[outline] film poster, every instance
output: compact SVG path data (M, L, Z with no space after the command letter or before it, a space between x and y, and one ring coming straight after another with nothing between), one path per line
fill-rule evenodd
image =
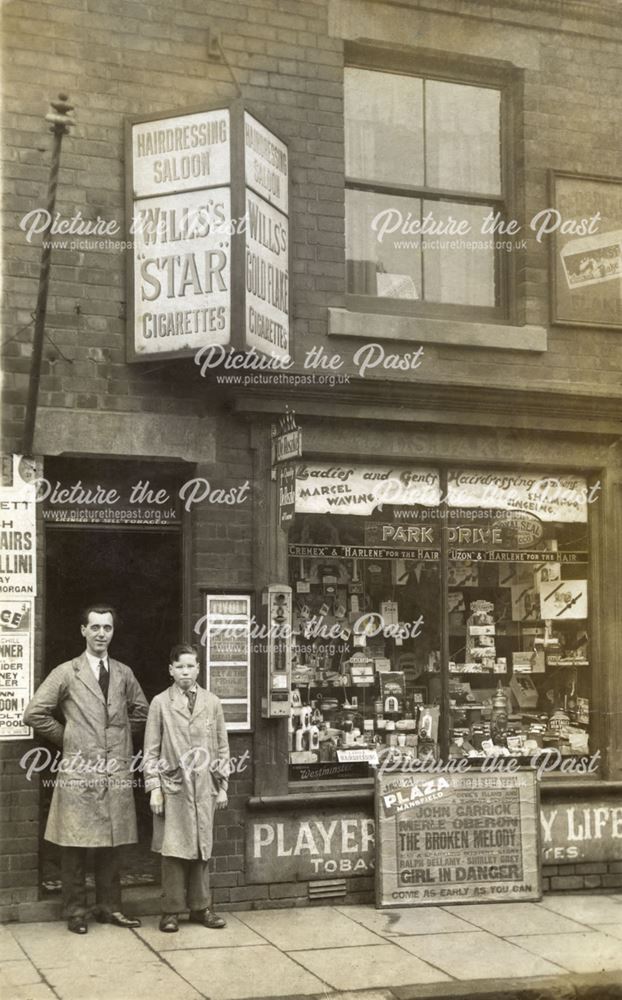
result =
M431 774L398 772L377 774L375 791L377 843L376 904L379 908L430 905L464 902L499 902L535 900L541 898L539 851L539 808L537 783L533 772L525 770L511 773L453 773Z

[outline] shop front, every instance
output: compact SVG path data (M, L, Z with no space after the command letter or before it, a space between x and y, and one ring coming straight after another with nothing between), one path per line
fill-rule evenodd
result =
M342 420L338 430L315 413L301 416L303 455L295 459L295 510L283 520L275 488L267 552L272 554L273 572L291 601L291 663L288 717L257 720L255 795L250 799L246 833L246 878L254 884L278 883L284 897L371 899L374 893L374 782L378 773L421 775L536 773L539 796L539 855L544 889L614 887L622 857L622 807L616 722L606 708L615 679L614 659L607 652L616 642L606 624L612 593L607 584L617 543L608 515L617 491L611 449L584 445L576 435L542 432L538 437L510 428L407 427L401 422ZM431 811L429 830L442 829ZM484 780L479 801L488 799Z

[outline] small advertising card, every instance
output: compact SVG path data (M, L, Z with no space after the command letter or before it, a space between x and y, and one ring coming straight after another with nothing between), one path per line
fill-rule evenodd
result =
M587 580L567 580L543 583L540 592L541 617L545 619L585 619L587 615Z
M535 621L540 619L540 611L537 591L533 585L514 585L511 587L512 599L512 620L522 622Z

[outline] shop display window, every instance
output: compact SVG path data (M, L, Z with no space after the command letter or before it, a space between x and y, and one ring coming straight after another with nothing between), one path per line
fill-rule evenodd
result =
M551 504L543 517L526 510L501 509L479 502L475 487L470 506L400 507L387 505L363 516L297 512L289 532L289 581L293 590L293 651L289 743L290 781L371 778L380 759L441 758L466 758L476 763L489 756L511 756L531 761L551 748L563 757L594 752L589 742L591 683L588 619L587 503ZM446 542L446 635L442 637L441 530ZM449 711L443 714L443 683L447 684ZM449 650L445 667L441 662L441 649Z

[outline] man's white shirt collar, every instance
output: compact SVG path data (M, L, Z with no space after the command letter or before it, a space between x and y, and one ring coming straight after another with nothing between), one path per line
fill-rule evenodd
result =
M96 679L99 680L99 665L101 661L103 661L107 671L109 671L109 665L107 653L99 657L95 656L87 650L85 650L87 659Z

